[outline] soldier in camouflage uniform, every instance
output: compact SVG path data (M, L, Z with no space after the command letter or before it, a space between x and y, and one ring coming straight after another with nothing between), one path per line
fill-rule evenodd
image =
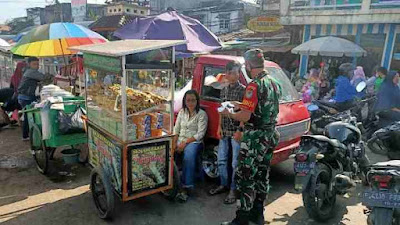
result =
M239 192L238 209L236 213L236 218L231 222L224 222L223 225L246 225L251 221L257 224L264 224L264 218L263 214L264 204L269 188L269 168L274 149L277 145L279 140L279 134L275 128L279 107L280 86L272 79L264 69L264 60L262 50L258 49L248 50L244 55L247 73L253 80L246 88L245 95L242 103L236 103L237 113L230 114L227 110L221 113L234 119L245 123L240 152L239 151L238 167L236 172L237 182L237 187Z

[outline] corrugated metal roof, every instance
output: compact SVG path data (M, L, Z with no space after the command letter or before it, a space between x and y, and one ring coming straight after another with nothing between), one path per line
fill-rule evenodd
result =
M138 17L139 16L129 15L112 15L110 16L104 16L100 18L90 25L89 24L89 28L95 31L97 30L95 29L108 28L113 29L115 30L130 22L134 19Z

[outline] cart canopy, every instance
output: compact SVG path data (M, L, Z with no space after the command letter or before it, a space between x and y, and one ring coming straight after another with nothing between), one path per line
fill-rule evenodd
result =
M82 46L72 47L68 49L78 51L85 53L88 53L107 56L116 57L138 53L149 51L157 49L166 48L184 44L187 42L184 40L123 40L119 41L116 41L98 44Z

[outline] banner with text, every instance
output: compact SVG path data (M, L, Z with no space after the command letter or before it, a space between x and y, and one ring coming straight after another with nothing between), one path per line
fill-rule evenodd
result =
M131 191L135 192L143 190L155 188L167 185L168 183L168 172L169 168L168 164L169 152L169 141L133 146L133 149L130 149L131 163Z

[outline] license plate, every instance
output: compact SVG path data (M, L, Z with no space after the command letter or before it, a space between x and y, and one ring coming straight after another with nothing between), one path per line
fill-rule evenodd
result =
M294 165L294 171L297 173L302 173L306 174L312 169L315 167L315 162L310 163L308 162L295 162Z
M364 205L369 206L375 207L392 208L400 208L400 193L394 193L389 191L369 190L365 190L362 195L362 201Z

